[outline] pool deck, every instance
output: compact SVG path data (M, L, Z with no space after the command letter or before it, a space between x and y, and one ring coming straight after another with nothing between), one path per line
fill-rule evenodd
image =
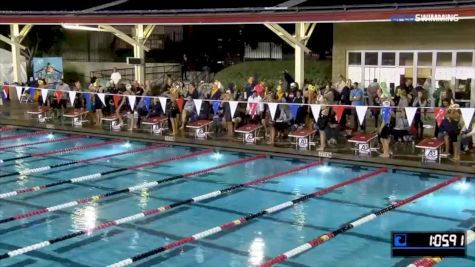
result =
M106 137L116 137L142 141L166 143L202 147L211 147L237 151L257 153L262 152L268 153L273 155L312 159L319 158L329 158L333 161L345 161L360 162L365 165L397 167L420 172L435 172L445 174L475 174L475 154L473 151L461 154L461 161L457 162L447 158L443 158L441 163L425 163L421 162L420 150L411 148L408 144L401 145L397 148L393 146L395 155L391 158L384 158L378 157L375 153L372 157L366 156L359 156L355 155L351 144L349 143L335 147L329 147L325 152L331 153L319 154L314 148L308 151L300 150L296 150L294 145L288 142L277 144L273 146L259 143L255 145L245 145L240 141L235 138L231 140L224 137L211 137L206 140L196 140L191 136L186 138L183 134L175 136L164 136L154 135L142 130L127 131L125 130L117 132L95 127L85 126L80 128L71 126L70 123L58 123L50 122L41 124L34 120L26 118L26 110L36 106L35 104L14 104L8 103L0 107L0 126L10 125L20 127L34 128L43 129L47 128L55 131L71 132Z

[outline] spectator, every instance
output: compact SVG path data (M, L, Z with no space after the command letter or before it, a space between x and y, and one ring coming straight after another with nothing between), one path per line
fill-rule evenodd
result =
M248 121L251 123L256 124L260 122L260 116L263 110L262 98L258 95L256 90L252 90L252 95L248 98L248 102L247 106L246 111L249 116L250 120Z
M187 96L186 101L184 106L183 111L181 115L181 121L182 121L180 129L183 130L185 129L186 124L190 118L192 118L195 113L195 105L191 94Z
M181 76L182 80L186 80L187 78L188 63L188 59L186 54L183 54L182 61L181 72Z
M412 106L414 107L418 107L414 119L414 124L416 131L416 138L420 140L424 139L423 138L423 130L424 130L422 118L422 110L419 108L423 108L427 106L427 100L423 91L418 91L416 97L413 102Z
M121 74L118 72L116 66L115 68L114 66L113 71L111 75L110 80L112 80L114 85L117 86L119 83L121 79Z
M432 96L433 96L435 102L435 106L438 107L441 105L441 99L442 101L441 94L443 90L444 92L445 88L445 82L442 80L441 79L438 83L439 86L438 87L434 92Z
M172 131L172 135L177 135L178 133L178 129L179 111L177 103L177 97L173 94L168 102L167 100L167 105L166 110L169 121L170 126L171 124Z
M70 90L70 88L68 84L63 82L63 80L60 80L56 87L56 90L61 90L63 93L61 99L57 99L57 100L59 103L59 105L63 113L67 106L68 93Z
M317 127L319 132L320 142L320 147L316 150L320 151L324 151L326 147L327 140L326 135L326 130L330 121L329 117L330 113L330 107L325 105L329 104L329 102L325 95L320 95L317 100L317 104L323 105L321 106L321 110L319 114L315 116L319 116L317 122Z
M232 91L228 89L224 95L221 104L221 106L223 110L223 123L224 123L228 138L232 138L234 133L233 123L233 119L231 115L231 110L229 102L233 100L233 96Z
M351 89L352 84L350 79L348 79L345 86L343 88L340 92L340 104L349 106L351 105L351 101L350 97ZM348 125L347 116L351 114L351 110L347 108L346 108L343 113L340 122L340 126L345 129L346 129Z
M383 112L381 112L381 123L377 130L378 132L379 141L381 142L382 148L383 153L379 156L384 158L388 158L390 157L392 153L390 150L390 134L391 130L389 122L385 121ZM391 102L387 100L383 97L384 98L381 98L383 107L387 107L391 106Z
M259 96L262 98L264 98L266 90L265 92L265 83L266 82L262 81L261 82L254 87L254 88Z
M247 83L245 87L244 98L247 99L252 95L252 91L253 91L255 86L256 86L255 82L255 78L252 76L250 76L247 81Z
M395 124L391 132L393 136L395 141L399 142L404 141L405 136L409 135L409 132L410 128L408 124L407 118L404 111L397 111L395 114Z
M457 104L452 104L448 109L445 117L441 124L439 131L439 138L443 138L445 144L444 147L444 154L450 154L450 147L453 151L453 159L457 161L460 160L460 143L459 145L460 138L460 134L461 130L460 123L461 113Z
M373 79L373 82L369 84L368 89L367 87L368 105L370 106L374 106L374 99L375 99L377 95L377 91L380 87L378 82L377 79Z
M124 124L121 112L124 110L128 112L132 112L131 111L130 105L127 102L127 96L129 95L133 95L132 88L133 87L129 84L128 84L125 86L126 90L121 94L123 95L120 103L117 109L116 110L116 116L119 121L118 127L122 127ZM130 128L128 129L132 129L133 126L129 126ZM133 125L133 118L131 121Z
M264 107L263 116L261 122L264 128L265 136L269 138L268 139L267 144L273 145L275 140L275 133L274 122L271 115L270 110L268 105L267 105L265 106ZM265 96L264 101L264 102L269 103L271 103L276 102L275 98L275 94L271 93L270 93Z
M292 119L288 105L283 104L278 106L278 112L276 112L275 129L277 133L277 139L283 138L286 137L288 128L289 128L291 119ZM286 99L282 97L282 103L286 103Z
M356 82L355 82L350 93L351 105L354 106L363 106L364 104L364 100L363 98L364 94L363 90L358 87L358 83ZM354 124L353 130L356 131L358 130L359 121L356 109L352 109ZM360 125L361 129L361 130L365 131L365 125L364 120L362 125Z

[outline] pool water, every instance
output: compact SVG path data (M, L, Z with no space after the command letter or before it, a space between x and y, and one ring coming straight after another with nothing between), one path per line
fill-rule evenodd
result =
M373 171L378 168L330 162L271 179L267 182L228 193L215 198L176 208L164 213L150 216L54 244L26 254L1 260L0 266L105 266L219 225ZM243 225L182 246L135 263L136 266L254 266L371 212L385 207L392 201L406 198L450 178L449 176L414 173L402 170L390 170L273 214L263 216ZM267 156L259 159L162 184L156 187L129 193L118 194L105 199L6 223L0 224L0 254L22 247L93 227L99 224L215 191L301 166L312 161ZM348 267L405 266L415 259L392 258L390 250L390 231L432 231L465 230L475 225L475 182L469 182L464 186L459 181L375 219L281 264L281 266L317 266ZM57 186L0 200L0 219L24 213L177 175L209 168L256 155L226 151L219 151L166 162L136 170L128 170L104 176L95 180ZM194 153L205 149L180 146L168 146L151 150L62 167L28 175L13 175L0 178L0 194L25 188L77 177ZM15 161L0 163L0 175L76 160L81 160L118 153L152 145L148 143L121 141L115 144L41 157L30 157ZM86 137L63 142L40 144L13 149L1 150L4 146L18 145L66 137L66 134L55 133L2 141L2 137L18 135L28 130L0 132L0 160L71 147L104 142L102 138ZM446 258L439 266L475 267L475 243L467 248L467 258Z

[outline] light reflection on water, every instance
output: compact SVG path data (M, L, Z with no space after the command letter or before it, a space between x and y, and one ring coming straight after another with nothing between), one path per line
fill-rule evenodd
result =
M148 188L145 188L141 190L140 195L139 203L138 204L141 209L144 210L148 207L147 206L149 199L149 195Z
M95 227L97 222L97 203L90 203L86 205L75 209L72 215L71 214L72 222L72 230L74 231L78 231L91 229Z
M250 266L256 266L262 263L265 255L265 243L264 239L260 237L256 237L253 241L248 251L249 251L249 257L248 261Z

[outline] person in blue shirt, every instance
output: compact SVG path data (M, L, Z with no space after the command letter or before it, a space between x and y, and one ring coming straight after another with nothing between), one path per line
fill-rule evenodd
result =
M354 106L363 106L364 104L364 94L363 90L358 87L360 85L356 82L354 82L350 94L351 105ZM357 132L359 123L356 111L356 108L352 110L354 121L354 123L353 130ZM360 126L361 130L365 131L365 124L363 120L363 124Z

